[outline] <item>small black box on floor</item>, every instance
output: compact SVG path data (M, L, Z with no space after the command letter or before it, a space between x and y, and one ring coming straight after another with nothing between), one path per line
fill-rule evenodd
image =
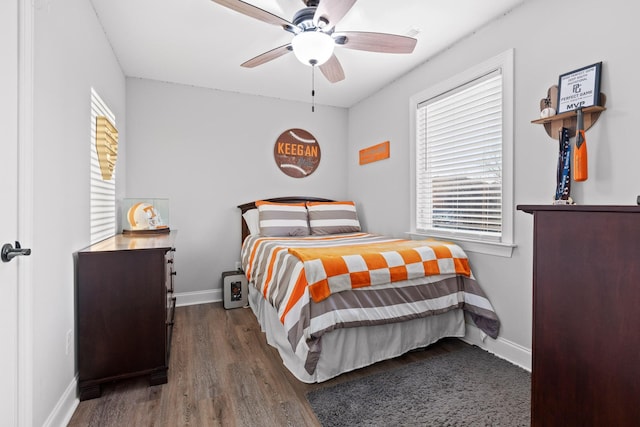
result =
M246 277L242 271L238 270L239 271L228 271L222 273L223 299L225 309L237 308L246 306L248 303L248 283Z

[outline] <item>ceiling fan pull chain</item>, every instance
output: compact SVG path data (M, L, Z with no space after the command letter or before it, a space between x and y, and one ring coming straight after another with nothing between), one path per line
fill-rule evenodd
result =
M314 79L315 73L315 66L313 63L311 67L312 69L312 89L311 93L312 97L312 112L316 111L315 110L315 77Z

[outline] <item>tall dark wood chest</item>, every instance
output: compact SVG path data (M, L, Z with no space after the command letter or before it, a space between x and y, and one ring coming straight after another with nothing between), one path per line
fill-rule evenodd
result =
M640 206L550 206L524 205L517 208L534 216L533 286L533 303L532 426L637 426L640 417Z

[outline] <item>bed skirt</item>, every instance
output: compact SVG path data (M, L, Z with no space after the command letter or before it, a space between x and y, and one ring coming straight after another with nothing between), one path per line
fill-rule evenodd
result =
M262 330L266 335L267 343L277 349L286 368L299 380L306 383L323 382L346 372L373 364L377 362L399 356L411 350L429 345L445 337L463 337L465 333L464 313L462 309L456 309L437 315L401 322L382 325L336 329L322 336L322 350L315 372L311 375L305 370L304 362L295 355L285 334L284 329L278 318L276 311L253 286L249 286L249 304L257 318Z

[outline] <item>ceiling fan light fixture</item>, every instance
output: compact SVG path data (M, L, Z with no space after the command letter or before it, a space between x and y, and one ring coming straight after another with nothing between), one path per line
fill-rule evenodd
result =
M322 65L332 57L335 45L333 38L329 35L320 31L306 31L296 35L292 41L293 52L300 62L306 65Z

